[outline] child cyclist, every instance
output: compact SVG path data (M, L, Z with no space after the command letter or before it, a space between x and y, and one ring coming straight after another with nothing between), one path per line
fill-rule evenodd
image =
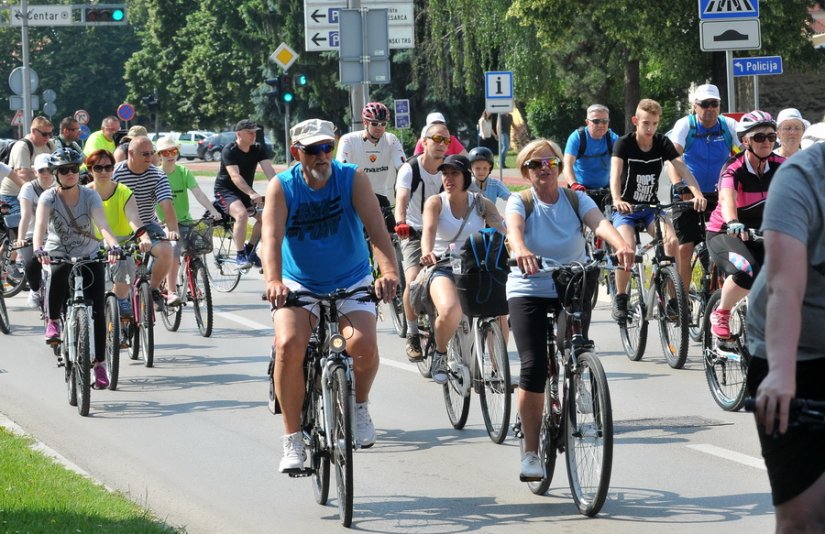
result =
M473 148L467 156L471 166L472 176L472 183L470 187L470 192L480 192L495 205L496 201L500 198L506 202L512 193L500 180L490 177L494 166L493 154L491 150L482 146Z
M657 203L660 176L665 161L669 161L694 195L694 209L703 212L706 201L694 177L683 162L670 139L656 131L660 120L662 109L659 103L650 99L641 99L631 122L636 126L636 130L619 138L614 145L611 161L610 188L615 211L612 220L613 225L633 250L636 246L634 229L637 221L643 221L651 237L655 235L654 215L653 210L633 211L633 204ZM623 270L616 270L617 295L614 300L613 317L616 321L624 321L627 316L627 289L630 273ZM676 257L677 243L671 222L663 220L666 254Z
M173 197L172 201L180 228L180 235L182 239L187 235L188 229L194 224L189 212L189 196L187 192L191 191L196 200L209 212L213 219L219 220L221 216L197 183L194 176L190 170L176 163L179 156L179 144L172 138L167 136L159 139L157 143L157 151L162 167L168 178ZM166 305L175 306L180 304L180 299L174 291L180 264L181 246L181 240L175 244L174 254L178 261L173 261L168 273L166 281L169 292ZM155 209L161 221L165 221L163 213L159 207Z

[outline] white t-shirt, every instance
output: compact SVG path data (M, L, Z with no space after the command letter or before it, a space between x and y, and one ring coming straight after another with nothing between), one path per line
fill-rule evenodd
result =
M471 234L484 228L485 222L475 203L474 193L467 191L468 200L471 211L465 224L463 213L459 218L454 215L450 206L447 193L443 192L439 194L442 204L436 231L433 253L440 257L445 253L451 243L455 243L459 249Z
M422 182L415 191L412 192L407 210L406 223L410 226L420 231L423 227L422 209L423 205L427 198L440 192L443 187L440 170L433 174L429 174L419 162L419 168ZM412 190L413 171L409 163L405 163L398 171L397 182L397 188Z
M360 131L347 134L341 137L339 141L336 159L340 161L354 164L368 176L374 192L379 195L389 197L396 175L396 171L403 165L406 160L401 143L395 135L390 133L385 133L377 144L368 139L364 139L364 131Z

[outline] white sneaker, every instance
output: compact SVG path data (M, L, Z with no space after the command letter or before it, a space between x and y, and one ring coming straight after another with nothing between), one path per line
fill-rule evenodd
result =
M520 478L521 482L539 481L544 478L544 469L537 454L533 452L527 452L522 456Z
M356 403L356 440L360 447L365 449L370 447L376 442L376 435L375 428L370 416L368 409L368 403Z
M279 472L284 472L292 470L299 470L303 468L306 460L306 455L302 432L295 433L283 436L283 456L279 465Z
M440 385L446 384L448 380L448 370L446 362L446 354L439 353L438 351L433 351L433 357L431 375L433 381Z
M27 301L27 305L32 309L40 309L41 307L42 301L40 292L38 291L29 290Z

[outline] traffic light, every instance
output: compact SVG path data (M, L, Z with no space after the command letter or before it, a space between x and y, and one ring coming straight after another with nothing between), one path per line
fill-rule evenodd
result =
M159 108L159 102L154 96L150 95L144 96L141 100L142 104L151 112L156 112Z
M298 74L295 79L296 85L299 87L304 87L309 84L308 83L308 78L306 74Z
M126 4L96 4L94 5L83 6L84 21L86 24L99 25L127 25Z
M292 77L289 75L283 74L285 75L280 76L280 84L279 88L282 102L286 104L290 104L294 99L294 92L292 86Z
M265 80L265 83L271 87L270 91L266 93L266 96L273 98L279 97L280 93L280 83L281 85L280 77L276 76L276 77L269 78Z

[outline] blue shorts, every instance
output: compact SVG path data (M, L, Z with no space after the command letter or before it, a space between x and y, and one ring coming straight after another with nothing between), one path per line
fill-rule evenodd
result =
M636 226L637 221L642 221L646 230L654 220L654 212L650 208L643 211L624 214L615 210L611 218L611 221L614 227L617 228L622 225Z
M0 201L9 205L9 211L5 216L5 223L8 228L17 228L20 220L20 205L17 196L0 195Z

